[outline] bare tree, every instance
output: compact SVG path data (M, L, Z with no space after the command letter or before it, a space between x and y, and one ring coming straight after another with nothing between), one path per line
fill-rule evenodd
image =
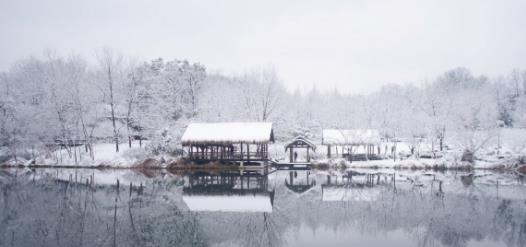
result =
M126 126L128 138L128 142L130 149L132 145L131 128L133 118L132 120L132 115L137 99L138 85L140 80L140 73L137 73L136 69L132 68L130 73L129 73L127 82L125 86L126 88Z
M283 91L280 84L277 76L274 70L269 70L261 72L261 85L263 88L261 99L261 120L266 121L274 112L279 104L279 100Z
M198 94L202 86L202 84L206 76L206 70L204 66L198 63L190 64L185 59L180 66L181 75L186 83L186 90L190 99L191 111L191 117L197 117L197 104Z
M255 71L243 75L240 80L240 86L246 111L248 115L256 115L250 118L254 118L260 121L267 121L276 111L280 103L280 99L283 95L285 91L274 70L269 69L267 70Z
M102 75L102 79L104 82L103 93L108 104L110 109L110 119L112 123L114 144L115 143L116 152L119 152L119 130L116 123L117 119L116 114L116 106L117 102L116 95L117 80L121 79L120 76L122 76L122 62L123 60L122 56L117 54L110 49L106 48L100 51L97 55L98 60Z

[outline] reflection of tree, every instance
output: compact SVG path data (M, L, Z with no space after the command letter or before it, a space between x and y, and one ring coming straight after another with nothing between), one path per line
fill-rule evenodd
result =
M493 233L495 238L501 237L508 246L526 246L526 220L524 207L525 201L523 205L518 204L508 200L500 200L500 202L495 213L493 220ZM523 217L516 217L521 216Z
M274 209L272 213L249 213L236 218L232 223L233 231L236 232L235 237L239 242L240 246L283 246L283 234L287 226L285 219L288 217L281 217L282 215L278 210Z
M27 177L19 177L5 181L0 178L0 186L2 190L0 194L0 246L112 246L115 238L115 245L124 246L165 246L169 245L196 246L206 246L197 215L183 212L178 206L172 205L163 206L161 193L167 194L173 187L169 184L161 184L156 188L152 183L150 192L156 192L155 197L151 198L149 194L139 195L134 194L129 199L127 193L116 193L116 186L90 186L44 179L33 182ZM156 205L155 210L150 205Z
M518 227L526 221L526 214L520 212L521 201L511 201L515 209L510 213L514 217L495 216L499 221L510 217L514 220L495 224L489 212L496 212L500 201L493 189L489 190L475 181L471 186L465 188L459 180L450 178L446 182L435 180L422 182L422 186L415 187L412 183L405 181L397 181L396 195L391 188L385 188L377 200L373 202L320 202L320 192L317 188L299 197L277 190L275 202L277 207L288 214L291 218L289 227L295 228L298 222L314 222L308 226L314 229L321 227L330 227L337 231L345 232L349 228L357 229L368 234L374 234L378 232L387 232L398 229L402 229L415 235L420 246L432 246L438 244L446 246L466 246L469 241L489 238L494 240L505 239L508 246L523 246L526 227L522 229ZM494 230L498 227L502 232ZM512 233L506 235L506 231Z
M331 229L339 234L345 234L353 229L372 235L386 233L396 230L402 231L418 241L418 246L466 246L469 242L485 239L500 241L511 247L526 246L526 214L524 199L505 198L505 192L496 197L496 190L490 189L476 179L466 188L459 179L443 180L442 193L438 193L435 180L420 181L422 186L415 187L411 182L397 181L396 195L392 187L377 186L382 192L374 201L323 201L319 184L299 195L288 189L282 182L290 174L282 173L268 183L276 184L273 211L264 213L188 212L182 200L182 184L160 179L147 184L142 194L135 189L131 196L122 188L116 204L116 186L89 186L46 179L32 181L31 176L20 175L16 178L0 173L0 246L111 246L113 242L113 225L115 212L115 232L116 246L206 246L212 244L250 246L288 246L288 233L305 234L303 230ZM516 186L510 191L523 190L523 186ZM316 181L323 181L325 175L316 177ZM501 185L499 191L504 192L506 185Z

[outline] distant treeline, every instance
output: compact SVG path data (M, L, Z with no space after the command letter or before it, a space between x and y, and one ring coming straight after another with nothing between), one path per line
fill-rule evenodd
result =
M207 72L205 65L184 60L169 60L157 59L145 62L135 62L109 49L97 51L96 63L90 65L84 58L76 56L63 57L48 53L44 57L23 59L13 65L10 70L0 74L0 154L11 156L26 155L30 152L48 152L67 142L81 142L90 148L93 143L105 141L116 142L116 151L131 140L139 138L151 140L155 151L170 151L177 147L180 132L189 121L271 121L275 123L277 138L284 140L300 133L318 139L322 128L378 128L386 138L402 138L408 141L426 139L441 150L454 132L455 141L465 150L475 152L486 144L494 135L494 130L504 127L526 127L526 70L513 70L507 75L491 78L481 75L473 75L467 68L456 68L445 72L431 81L412 85L387 85L368 95L346 94L337 91L326 93L313 89L305 93L287 91L276 73L271 69L260 69L233 76Z

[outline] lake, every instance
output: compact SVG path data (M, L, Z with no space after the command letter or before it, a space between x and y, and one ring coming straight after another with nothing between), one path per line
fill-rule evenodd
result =
M465 172L453 171L443 172L399 170L307 170L203 171L56 169L0 169L0 246L302 246L526 246L526 185L524 177L515 174L484 171Z

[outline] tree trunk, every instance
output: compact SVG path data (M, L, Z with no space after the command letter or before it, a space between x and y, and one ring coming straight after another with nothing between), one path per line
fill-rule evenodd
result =
M119 145L118 132L116 127L115 108L114 100L113 85L112 75L111 66L108 66L107 70L108 76L108 82L110 98L110 105L112 125L113 129L116 152L119 152Z

